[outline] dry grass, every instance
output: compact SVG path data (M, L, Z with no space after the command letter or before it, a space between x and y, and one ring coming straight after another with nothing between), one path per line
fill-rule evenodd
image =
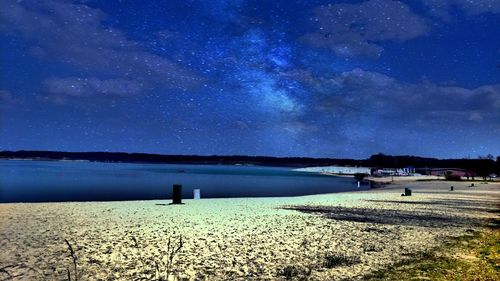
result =
M134 247L137 251L139 256L138 263L140 263L141 273L139 279L142 280L150 280L159 281L170 280L174 271L174 261L176 257L182 249L184 244L182 236L177 240L169 236L168 241L164 249L158 249L159 251L158 255L147 259L143 253L143 247L135 237L132 237Z
M79 277L78 269L77 264L78 258L76 255L76 253L73 248L69 241L66 239L64 239L65 242L68 248L69 253L72 260L74 276L72 280L78 281ZM72 279L71 271L69 267L67 269L67 277L69 281L71 281Z
M479 281L500 280L500 228L495 227L483 230L479 232L472 231L467 235L447 241L441 246L431 251L423 253L419 253L386 269L381 270L364 277L363 280L475 280Z

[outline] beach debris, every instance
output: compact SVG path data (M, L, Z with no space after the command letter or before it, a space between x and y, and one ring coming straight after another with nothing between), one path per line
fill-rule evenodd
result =
M172 200L172 204L182 204L182 185L178 184L174 184L173 187Z
M194 200L200 200L201 198L201 190L199 189L193 189L193 196Z

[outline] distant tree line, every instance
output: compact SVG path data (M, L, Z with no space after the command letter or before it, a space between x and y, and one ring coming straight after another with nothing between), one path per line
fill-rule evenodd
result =
M429 158L414 156L395 156L385 155L380 153L380 154L373 155L365 161L366 165L370 167L380 167L393 168L410 167L408 166L419 168L460 168L472 172L477 176L485 178L494 173L498 175L500 174L500 155L495 161L493 156L489 155L484 157L480 156L476 159L465 158L459 159L445 159Z
M31 159L54 160L83 160L103 162L153 163L166 163L189 164L230 164L228 165L238 164L272 166L283 166L298 167L335 165L350 166L361 166L364 160L321 158L295 157L278 157L256 156L244 156L238 155L226 156L212 155L208 156L192 155L169 155L138 153L110 152L71 152L49 151L0 151L0 159Z
M0 159L30 159L53 160L83 160L103 162L155 163L200 164L225 164L232 165L237 164L271 166L301 167L314 166L327 166L331 165L348 166L359 166L393 168L409 167L422 168L459 168L474 172L477 176L486 177L493 173L500 175L500 156L496 157L496 161L492 154L474 159L465 158L461 159L442 159L413 156L396 156L386 155L381 153L373 155L367 159L360 160L356 159L319 158L301 157L278 157L256 156L243 156L239 155L227 156L223 156L213 155L209 156L191 155L168 155L137 153L109 152L71 152L49 151L0 151Z

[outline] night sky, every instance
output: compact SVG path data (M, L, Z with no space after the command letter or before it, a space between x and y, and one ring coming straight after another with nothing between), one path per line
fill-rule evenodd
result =
M500 0L324 1L171 0L167 1L0 1L0 150L122 151L170 154L304 156L365 158L374 153L398 154L443 157L474 157L487 154L500 155Z

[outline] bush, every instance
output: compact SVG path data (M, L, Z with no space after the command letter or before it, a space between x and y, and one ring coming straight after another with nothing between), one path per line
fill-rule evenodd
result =
M292 279L292 278L297 276L300 275L300 270L295 266L286 266L286 267L282 269L279 273L280 275L284 276L286 280Z
M278 275L285 277L286 280L298 279L299 280L307 280L310 275L312 274L312 267L308 266L307 267L291 265L289 265L282 268L284 269L278 270Z
M376 244L364 243L362 247L364 252L378 252L382 251L382 247L377 246Z
M332 268L340 266L348 266L360 263L360 257L348 256L344 254L327 254L325 257L324 266L327 268Z

